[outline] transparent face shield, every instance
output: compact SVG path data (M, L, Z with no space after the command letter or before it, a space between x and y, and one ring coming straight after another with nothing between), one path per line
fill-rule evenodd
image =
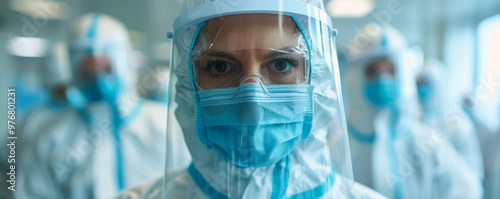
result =
M347 194L352 184L352 173L336 55L334 39L335 31L325 22L313 17L266 13L246 13L215 17L174 32L169 112L174 112L168 117L167 131L171 136L167 143L165 186L167 197L175 197L175 192L168 187L180 184L176 161L181 158L175 151L177 137L183 137L193 160L187 167L187 175L206 197L224 196L234 198L256 197L260 198L307 197L319 197L334 198L339 191Z

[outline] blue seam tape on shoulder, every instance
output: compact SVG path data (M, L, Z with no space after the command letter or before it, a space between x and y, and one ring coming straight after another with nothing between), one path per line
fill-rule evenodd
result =
M115 141L115 145L117 168L117 170L118 190L121 191L124 187L125 182L123 170L123 165L121 145L121 140L119 132L120 127L125 124L126 124L131 121L137 117L139 113L143 103L143 100L140 100L136 105L132 111L132 112L127 115L123 120L120 119L117 110L113 110L115 108L112 108L113 121L114 125L113 126L113 136Z
M118 191L121 191L124 187L124 186L123 165L121 149L121 144L120 137L117 131L119 131L114 126L113 135L115 142L116 160L117 171Z
M365 143L374 143L376 136L374 132L368 134L364 134L355 129L352 125L348 123L348 134L352 136L355 139L360 142Z
M120 128L122 123L121 119L119 118L119 114L117 108L113 106L110 106L111 115L112 119L113 126L112 127L112 133L114 142L116 157L116 169L117 181L118 191L121 191L124 187L123 162L122 158L121 143L121 139L118 131L119 131Z
M202 192L208 197L212 199L228 199L230 198L226 196L215 189L207 182L195 167L193 163L192 162L188 168L188 172L195 183Z
M275 164L275 168L273 169L272 184L272 188L271 199L280 199L284 197L286 190L288 186L289 174L289 157L288 155L283 159ZM283 166L284 163L284 168Z
M110 105L111 112L113 124L113 132L112 132L114 140L115 145L116 159L116 163L117 181L118 191L121 191L124 187L125 183L125 179L123 170L123 162L121 142L119 131L121 127L131 121L137 117L139 113L143 103L143 100L140 100L136 105L132 111L123 119L119 117L117 108Z
M314 198L319 198L329 191L334 184L336 179L336 175L334 167L332 165L332 170L330 174L327 177L324 183L310 190L300 193L299 193L287 198L288 199L295 199Z
M402 197L402 193L401 180L399 173L398 167L397 154L395 150L395 144L396 146L395 139L396 141L394 132L395 130L391 124L390 128L391 132L388 136L389 140L389 143L387 147L388 153L389 162L392 172L393 178L394 194L394 198L397 199L401 199Z
M229 198L212 187L203 177L195 167L192 162L188 168L188 172L191 177L200 190L208 197L212 199L229 199ZM329 191L335 182L335 170L332 166L332 171L326 178L325 182L318 186L313 189L300 193L299 193L287 198L291 199L314 198L318 198L322 196ZM286 174L289 173L289 159L287 159L285 165ZM275 191L274 185L273 181L273 195ZM288 182L288 174L287 174L286 178ZM286 188L283 190L286 191ZM273 180L274 182L274 177Z
M90 40L94 39L96 32L97 26L98 24L99 14L94 14L87 33L87 39L91 39Z
M138 116L143 105L144 101L143 99L140 99L137 103L133 109L123 120L122 126L123 125L127 124L132 121Z

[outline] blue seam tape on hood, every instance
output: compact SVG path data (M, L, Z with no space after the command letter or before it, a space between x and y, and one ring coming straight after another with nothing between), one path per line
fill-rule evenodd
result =
M94 14L94 15L90 24L89 27L87 34L87 39L92 40L93 40L96 34L97 26L98 24L99 14Z

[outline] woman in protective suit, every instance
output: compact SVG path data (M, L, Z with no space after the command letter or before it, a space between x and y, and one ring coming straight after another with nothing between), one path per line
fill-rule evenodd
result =
M169 165L176 154L167 155L165 177L122 193L121 197L164 198L378 198L382 196L352 181L350 158L340 86L335 45L336 32L329 17L325 12L321 1L307 1L287 0L273 1L265 0L243 1L222 0L218 1L187 1L188 10L178 17L174 24L170 108L174 109L176 117L168 120L168 132L175 132L184 138L193 160L186 169L172 170Z

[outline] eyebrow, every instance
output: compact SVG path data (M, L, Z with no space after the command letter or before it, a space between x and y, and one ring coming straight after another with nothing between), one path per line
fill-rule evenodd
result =
M209 56L223 58L229 60L233 62L238 62L238 59L232 55L223 51L215 50L205 50L207 51L203 51L200 56Z
M223 58L229 60L233 62L238 62L238 59L234 56L226 52L218 50L206 50L201 53L200 56L209 56ZM265 54L263 59L267 59L284 55L295 52L298 49L294 46L288 46L283 48L277 49L273 49L273 51Z
M298 49L294 46L288 46L283 48L277 49L273 49L273 51L266 54L265 53L264 59L269 59L275 57L277 57L283 55L289 54L294 52Z

